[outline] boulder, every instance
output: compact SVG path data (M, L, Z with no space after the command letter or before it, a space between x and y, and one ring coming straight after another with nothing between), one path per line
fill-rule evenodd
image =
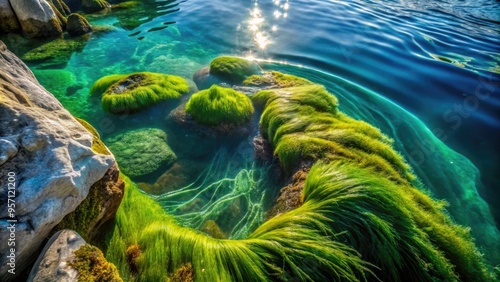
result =
M111 6L107 1L103 0L82 0L82 8L84 12L88 13L92 13L100 11L111 7Z
M27 281L39 282L46 281L57 281L64 282L77 281L77 277L78 273L76 269L71 266L70 262L76 260L75 251L79 249L86 244L85 240L77 233L71 230L61 230L52 236L47 243L36 261L31 271Z
M9 1L10 0L0 0L0 33L4 33L15 32L20 30L20 25L15 14Z
M29 275L28 282L40 282L51 281L66 282L89 281L115 281L117 282L122 281L115 266L107 261L100 250L93 246L86 244L85 240L77 233L71 230L62 230L53 235L48 242L39 256Z
M72 36L77 36L85 34L93 31L92 27L88 21L82 16L76 13L74 13L69 15L67 22L67 32Z
M11 223L7 220L15 220L15 240L16 268L15 275L8 273L7 257L2 255L0 259L0 281L11 281L33 261L33 252L38 249L48 234L66 215L75 210L87 196L92 185L102 178L115 162L113 156L96 153L92 149L94 137L48 92L39 84L32 73L25 64L8 50L0 40L0 145L8 150L1 150L0 181L0 242L7 242L11 235L7 228ZM7 210L8 199L8 179L7 175L15 176L10 187L15 186L15 213ZM11 247L6 244L0 244L0 254L7 254Z
M53 5L45 0L17 0L15 1L10 1L13 10L21 26L23 33L29 37L51 37L57 35L62 34L65 23L61 22L61 17L54 10Z

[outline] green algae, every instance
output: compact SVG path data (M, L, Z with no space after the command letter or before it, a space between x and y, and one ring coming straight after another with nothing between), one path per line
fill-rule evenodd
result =
M240 83L244 81L247 77L252 75L258 73L259 69L255 63L245 59L236 57L227 56L223 56L215 59L210 63L210 74L229 81L236 83Z
M101 101L103 109L114 113L129 112L135 112L150 106L164 100L180 98L183 94L188 92L189 88L188 84L183 78L176 76L156 73L144 72L138 73L126 74L118 74L106 76L96 81L90 91L90 95L101 97Z
M265 73L261 75L252 75L247 78L243 81L243 84L249 86L260 86L258 87L272 86L275 88L284 88L301 86L306 85L312 85L313 82L303 78L288 74L286 74L276 71L265 72Z
M138 177L147 175L153 173L161 167L170 165L175 162L177 158L175 154L170 148L167 143L167 136L165 132L159 129L151 128L144 128L116 134L105 139L105 143L115 156L120 169L131 177Z
M204 90L192 95L186 105L186 112L190 114L196 121L202 124L212 126L225 123L239 125L249 121L254 111L254 109L251 101L247 96L240 92L234 90L230 88L226 88L215 85L209 88L211 89Z

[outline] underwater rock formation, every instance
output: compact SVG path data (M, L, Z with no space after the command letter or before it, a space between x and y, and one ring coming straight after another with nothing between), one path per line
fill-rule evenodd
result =
M90 95L96 97L100 97L103 109L112 113L131 112L135 112L164 100L180 98L184 94L188 92L189 87L186 81L182 78L177 76L147 72L140 72L129 74L118 74L106 76L95 82L90 91Z
M9 2L21 26L23 33L29 37L50 37L61 34L63 31L64 24L58 16L50 4L45 0L17 0Z
M109 149L113 152L122 171L131 177L138 177L147 175L154 172L162 166L167 166L173 164L177 158L175 154L170 148L167 143L167 136L165 132L159 129L153 128L142 128L114 135L106 139Z
M76 13L73 13L68 16L67 22L67 26L66 28L68 33L73 36L77 36L85 34L90 32L93 30L92 27L88 21L82 16Z
M105 175L106 171L113 166L114 160L112 156L99 154L92 150L93 136L48 92L40 85L26 65L9 51L4 44L0 41L0 136L2 147L7 149L1 151L0 189L2 197L0 201L0 240L7 242L9 235L7 218L16 219L16 274L21 273L33 260L33 251L37 249L49 233L67 214L71 212L87 197L90 187ZM16 178L15 200L16 204L15 214L9 215L7 207L7 173L15 174ZM0 281L10 281L16 277L7 272L7 257L3 255L0 259ZM3 243L0 247L0 253L7 254L10 247Z

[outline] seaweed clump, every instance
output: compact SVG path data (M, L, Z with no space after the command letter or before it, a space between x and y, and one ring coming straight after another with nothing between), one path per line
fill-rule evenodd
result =
M223 124L230 124L239 125L249 121L254 111L254 110L251 100L244 94L230 88L226 88L215 85L206 90L193 94L186 105L186 112L190 114L195 120L201 124L212 126Z
M106 76L95 82L90 91L90 96L100 96L103 109L112 113L131 112L135 112L150 106L164 100L180 98L185 93L189 92L189 87L187 83L183 78L177 76L155 73L143 72L128 74L118 74Z
M215 59L210 63L210 74L225 80L235 83L240 83L248 77L254 74L257 74L259 70L258 66L253 62L242 58L227 56L223 56Z
M118 164L123 172L132 177L140 177L154 172L163 166L167 166L173 164L177 159L176 155L167 144L167 134L162 130L154 128L143 128L117 134L106 139L109 148L116 158Z
M77 270L78 273L77 280L83 282L99 281L106 282L121 282L123 281L120 277L118 272L114 264L108 262L101 251L98 248L88 244L86 244L78 249L75 253L76 258L74 262L69 262L70 265Z

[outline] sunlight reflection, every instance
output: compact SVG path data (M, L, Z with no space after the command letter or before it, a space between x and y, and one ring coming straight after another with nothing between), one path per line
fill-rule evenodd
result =
M289 0L273 0L272 4L268 1L268 5L273 5L275 9L260 9L259 5L266 5L264 4L259 4L259 0L254 2L254 7L249 12L249 17L245 23L251 36L253 43L257 50L253 51L262 51L268 48L273 43L272 39L276 37L277 35L279 21L281 21L288 16L288 11L290 7ZM273 13L271 14L264 14L265 10ZM253 56L251 50L249 56Z

